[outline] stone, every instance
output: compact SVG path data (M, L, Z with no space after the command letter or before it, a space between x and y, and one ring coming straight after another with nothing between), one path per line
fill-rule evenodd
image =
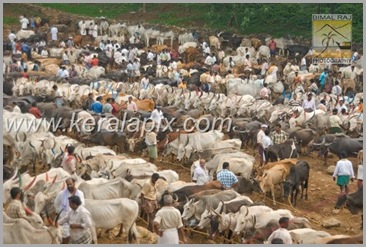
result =
M335 218L330 218L325 220L324 220L322 224L323 227L327 228L336 227L341 225L341 222Z
M336 166L332 165L327 168L327 173L331 175L333 175L334 171Z

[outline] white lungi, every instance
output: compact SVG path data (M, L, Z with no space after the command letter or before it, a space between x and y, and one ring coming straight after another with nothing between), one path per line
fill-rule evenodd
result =
M172 229L167 229L163 230L163 235L161 238L159 235L158 240L158 244L179 244L179 240L178 231L176 228L170 228Z

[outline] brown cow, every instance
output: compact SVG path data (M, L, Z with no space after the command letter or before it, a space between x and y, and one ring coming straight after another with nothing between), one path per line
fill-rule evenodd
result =
M190 197L189 196L199 192L202 191L213 189L222 189L222 184L217 180L213 181L212 181L203 185L198 185L186 186L174 192L173 193L175 198L177 197L179 202L184 201L186 201L186 197Z
M256 52L262 44L262 41L256 38L252 38L251 41L251 45L255 48Z
M136 99L132 100L135 102L139 110L144 111L148 111L150 112L154 110L155 108L155 104L153 100L147 99L140 100Z
M75 35L73 38L73 42L76 48L77 46L78 48L81 47L82 43L82 36L80 35Z
M282 183L288 175L287 168L283 165L277 165L268 170L265 170L263 176L258 178L259 184L263 194L264 194L264 198L263 198L265 201L266 192L271 191L271 193L273 201L273 205L276 205L275 197L274 192L274 188L276 185L280 185L282 189L282 196L283 194L283 187Z
M190 47L185 51L185 62L188 63L195 61L197 57L199 54L198 50L196 48Z
M298 161L298 159L297 159L291 158L293 159L286 159L274 162L270 162L265 165L262 167L258 167L256 170L258 176L262 176L264 171L267 170L268 170L275 166L279 165L283 165L287 170L287 175L289 172L291 167L295 165Z

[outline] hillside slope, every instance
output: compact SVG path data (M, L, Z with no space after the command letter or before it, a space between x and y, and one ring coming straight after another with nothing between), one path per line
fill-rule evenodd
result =
M318 13L344 13L353 15L353 42L359 43L363 43L363 23L362 4L283 4L251 4L247 3L243 4L234 3L230 4L182 3L158 3L160 4L148 3L145 6L145 13L143 13L143 4L139 3L128 3L86 4L78 3L74 4L66 3L48 3L44 4L4 4L4 29L8 29L10 25L18 24L17 17L22 14L22 10L26 6L27 12L27 16L38 15L42 15L46 16L57 23L57 18L65 18L65 14L80 18L81 17L97 17L104 16L109 19L113 19L118 22L139 23L148 23L154 25L169 25L190 30L209 31L206 29L211 29L210 32L229 31L243 35L258 35L262 37L270 35L276 37L297 37L306 41L305 43L310 44L311 40L312 30L311 15Z

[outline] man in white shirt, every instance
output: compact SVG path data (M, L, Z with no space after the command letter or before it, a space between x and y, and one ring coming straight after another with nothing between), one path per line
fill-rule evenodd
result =
M343 150L340 154L341 161L340 159L337 163L333 175L333 181L337 180L337 184L340 188L341 192L341 195L346 194L348 194L349 190L348 186L350 179L352 183L354 179L355 178L353 168L352 162L347 159L347 153Z
M213 62L212 60L212 56L210 54L208 55L207 56L205 60L205 64L208 66L212 66Z
M149 83L149 79L147 73L141 81L141 83L140 88L146 90L148 89L150 84Z
M292 244L292 238L288 230L287 229L289 225L289 218L287 217L281 217L279 220L279 222L280 228L275 231L269 236L268 241L270 244L272 240L277 238L282 240L284 244Z
M337 96L342 95L342 89L339 85L338 79L337 81L336 79L335 84L332 89L332 94L336 95Z
M152 62L155 56L149 49L147 55L147 60L150 62Z
M308 97L307 99L303 101L302 108L303 108L305 112L311 112L315 110L316 108L314 100L312 98L312 93L308 93Z
M268 68L268 64L266 60L264 58L261 68L261 75L264 76L265 76L266 73L269 67Z
M201 159L198 166L195 169L193 175L192 181L196 183L198 185L203 185L209 182L209 176L208 171L205 166L206 162L204 159Z
M127 110L135 112L139 111L138 110L138 108L135 102L132 101L132 97L131 95L128 99L127 106Z
M90 212L83 206L82 207L82 202L80 197L76 195L72 195L72 196L68 198L69 202L69 206L72 210L69 211L64 217L59 220L60 225L67 223L69 224L70 232L70 244L91 244L92 240L91 228L92 226L92 220Z
M161 124L161 120L164 119L163 112L161 110L161 106L157 105L156 107L157 108L153 110L151 114L150 119L152 119L155 123L158 128L159 128L160 124Z
M14 31L11 31L9 35L8 36L9 39L12 44L16 38L16 34L15 36Z
M262 99L270 100L269 99L270 91L267 87L267 84L265 83L263 83L263 87L260 91L259 94Z
M267 125L263 124L261 125L261 129L257 134L257 140L258 148L260 159L260 166L262 166L264 161L263 157L264 153L263 142L263 138L265 135L265 131L268 127Z
M301 60L300 65L300 71L305 71L307 69L306 64L306 60L304 56Z
M57 27L53 26L50 31L51 33L51 40L53 41L57 41L58 38L57 37L58 31Z
M25 15L20 17L21 29L25 30L29 24L29 20L25 17L27 16Z
M338 113L341 113L342 109L345 109L346 113L348 111L347 107L345 105L343 100L341 99L340 98L338 105L337 110L338 108Z
M84 193L76 188L75 185L76 180L74 178L70 177L65 181L67 188L59 192L56 197L54 203L54 207L55 205L56 212L60 212L62 210L60 217L61 219L65 217L71 210L68 198L71 196L77 196L79 197L81 201L81 205L85 205ZM65 244L69 243L70 239L70 230L69 223L67 222L59 222L62 227L62 244Z

